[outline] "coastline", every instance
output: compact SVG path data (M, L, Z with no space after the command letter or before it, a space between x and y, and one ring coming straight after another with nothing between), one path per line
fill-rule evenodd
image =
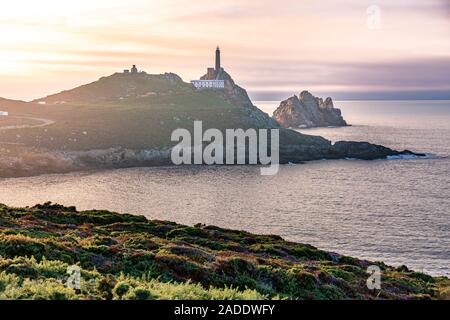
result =
M0 178L31 177L46 174L60 174L92 170L116 169L140 167L176 166L171 162L171 148L162 148L135 150L124 148L114 148L83 151L51 151L32 148L21 145L13 145L0 143L0 151L7 151L0 159ZM287 144L280 147L280 158L279 164L297 164L305 162L321 160L341 160L345 159L372 160L388 160L394 157L424 158L428 155L421 153L417 153L407 150L399 151L366 142L340 141L333 144L322 138L326 142L321 149L306 145Z

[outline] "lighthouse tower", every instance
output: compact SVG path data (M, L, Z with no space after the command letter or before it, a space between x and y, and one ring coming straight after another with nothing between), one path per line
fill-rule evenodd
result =
M218 46L215 53L215 68L207 68L207 74L201 77L200 80L192 80L191 82L195 88L200 89L225 89L225 79L223 79L224 70L221 66L221 52Z
M220 49L218 46L216 50L215 61L215 69L216 73L219 73L221 70L221 64Z

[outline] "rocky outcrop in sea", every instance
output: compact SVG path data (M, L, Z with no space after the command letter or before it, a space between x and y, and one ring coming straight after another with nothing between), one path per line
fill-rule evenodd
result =
M282 126L286 128L303 128L316 127L339 126L347 126L347 122L343 118L340 109L334 108L333 100L329 97L324 100L322 98L314 97L309 91L304 91L298 96L295 95L281 102L280 105L273 114L273 118Z

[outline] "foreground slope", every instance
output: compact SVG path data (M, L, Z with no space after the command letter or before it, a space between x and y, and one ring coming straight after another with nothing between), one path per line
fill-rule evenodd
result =
M145 217L119 214L106 211L91 211L77 212L75 208L48 204L28 208L13 208L0 205L0 298L13 299L226 299L268 299L273 298L308 299L449 299L450 287L449 278L437 278L409 270L404 266L395 269L380 262L370 262L319 250L309 245L288 242L275 235L256 235L241 231L226 230L217 227L200 225L192 227L161 221L148 221ZM67 267L74 264L81 266L81 291L76 291L65 287ZM369 290L366 285L368 265L378 265L382 271L382 290Z

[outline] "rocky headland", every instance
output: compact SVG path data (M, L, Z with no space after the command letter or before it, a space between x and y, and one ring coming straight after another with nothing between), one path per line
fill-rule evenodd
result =
M274 118L255 107L244 88L239 87L228 73L223 69L219 75L208 73L200 79L220 79L225 81L225 89L208 89L198 90L173 73L154 75L141 72L134 74L116 73L88 84L29 102L1 100L1 109L10 113L11 119L38 119L48 120L45 125L14 128L10 123L5 127L0 126L0 177L26 176L49 173L59 173L82 170L139 166L171 165L170 150L177 143L170 141L171 134L177 127L192 130L194 120L203 120L203 129L216 128L223 132L227 129L280 129L280 164L325 159L342 159L349 158L369 160L385 158L391 156L409 155L424 156L410 151L399 151L366 142L341 142L333 143L321 137L302 134L286 128L304 123L308 126L317 125L345 125L340 112L334 108L331 99L321 100L305 92L282 103Z
M317 127L340 126L347 126L347 123L342 116L340 109L335 108L332 99L329 97L324 100L321 98L315 97L307 91L302 91L299 96L295 95L281 102L279 107L274 112L273 117L280 125L286 128L304 128Z

